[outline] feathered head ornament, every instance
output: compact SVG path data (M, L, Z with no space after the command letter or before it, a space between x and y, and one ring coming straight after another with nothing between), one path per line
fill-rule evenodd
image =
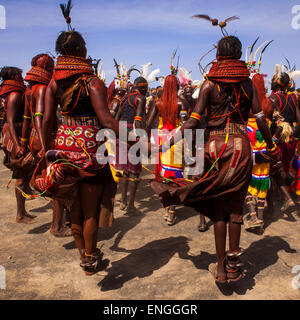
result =
M177 49L173 51L171 59L171 64L170 68L171 70L171 74L176 76L178 72L179 65L179 61L180 57L178 54L177 61L177 66L175 69L174 63L175 57L176 59Z
M203 19L208 21L212 23L213 26L219 26L224 37L229 35L225 28L226 27L228 22L232 21L237 20L240 18L236 16L232 16L228 18L223 21L219 22L219 20L215 18L211 18L211 17L205 14L196 14L198 15L193 15L192 18Z
M286 70L285 72L289 75L290 79L290 83L289 85L290 89L295 89L295 82L300 76L300 70L296 70L296 66L295 63L293 67L292 68L290 62L285 56L285 59L287 63L287 65L284 65L284 66Z
M60 4L60 7L63 15L65 19L68 26L68 31L71 32L75 30L71 27L71 19L70 14L72 7L72 0L68 0L68 3L66 4Z
M141 69L136 68L136 66L135 65L129 68L127 75L128 79L130 79L131 75L131 73L135 71L138 72L140 77L142 77L147 80L148 83L151 83L157 81L157 76L160 72L160 69L155 69L154 71L150 72L149 69L152 64L153 63L149 62L141 66Z
M245 60L246 64L252 75L256 73L260 73L260 70L262 62L262 58L264 53L267 48L274 40L268 41L263 42L257 49L258 50L254 51L255 46L259 39L259 36L254 42L251 47L247 47L246 52ZM250 48L250 52L248 56L248 51ZM258 62L257 60L258 54L259 55ZM259 54L260 51L260 56Z

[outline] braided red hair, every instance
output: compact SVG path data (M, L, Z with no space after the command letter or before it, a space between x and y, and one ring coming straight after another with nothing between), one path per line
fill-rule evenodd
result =
M163 120L163 123L166 124L168 120L171 125L175 126L178 113L178 99L177 101L179 85L177 77L174 75L170 75L165 78L165 79L161 101L162 102L159 106L159 113Z

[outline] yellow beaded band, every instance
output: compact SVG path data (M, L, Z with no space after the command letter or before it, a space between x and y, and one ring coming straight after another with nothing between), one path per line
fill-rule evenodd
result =
M39 116L43 117L43 113L35 113L35 117L38 116Z
M134 119L134 121L142 121L142 117L139 116L135 116Z
M31 117L23 115L24 120L25 119L29 119L30 121Z
M195 119L199 121L201 120L201 115L197 113L193 112L192 113L190 117Z
M275 145L274 144L273 148L269 149L270 148L266 148L267 151L271 153L275 152L277 149Z

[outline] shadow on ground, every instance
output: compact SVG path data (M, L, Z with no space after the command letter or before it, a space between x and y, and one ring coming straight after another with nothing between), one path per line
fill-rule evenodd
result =
M50 209L51 209L51 202L48 202L47 204L41 207L35 208L30 210L30 212L35 212L39 213L46 212Z
M142 278L152 275L154 271L159 269L166 265L175 254L178 253L179 257L183 259L188 256L188 253L190 249L188 243L188 238L182 236L180 237L171 237L159 240L153 241L138 249L128 250L119 248L119 251L130 253L129 255L118 261L113 262L110 268L106 270L108 274L98 285L102 291L116 290L122 287L127 282L137 277Z

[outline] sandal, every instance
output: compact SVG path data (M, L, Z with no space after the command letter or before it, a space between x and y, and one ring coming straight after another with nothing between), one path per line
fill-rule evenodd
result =
M205 232L207 230L207 226L204 222L204 224L199 224L198 227L198 231L201 232Z
M218 283L222 284L227 283L227 273L218 273L217 270L218 263L213 263L209 265L209 271L213 276L216 283Z
M287 200L286 200L280 210L283 212L284 212L289 209L294 209L296 206L293 200L291 199Z
M242 269L243 265L243 263L239 262L238 254L236 252L230 253L228 252L226 255L226 260L225 269L227 274L227 278L229 282L234 282L238 281L244 277L244 274Z
M96 249L96 252L95 252L91 254L84 253L84 259L82 259L80 265L83 270L87 276L90 276L95 274L98 272L106 269L108 265L109 260L102 260L104 254L99 250L101 249Z
M169 226L173 226L176 222L177 221L177 217L175 215L175 211L169 210L168 213L167 223Z
M164 220L167 221L169 216L169 212L168 214L170 207L167 207L165 208L166 212L164 215Z

